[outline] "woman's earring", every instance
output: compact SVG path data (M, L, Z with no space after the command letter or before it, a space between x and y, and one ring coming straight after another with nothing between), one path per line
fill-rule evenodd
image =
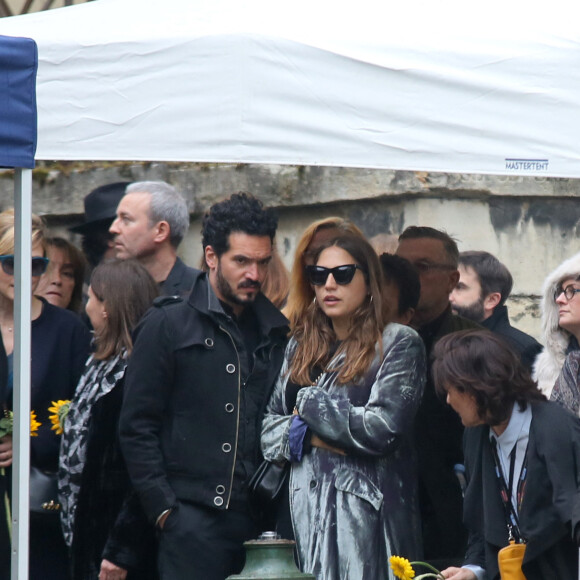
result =
M370 298L370 302L372 305L373 301L373 296L371 293Z
M314 296L313 301L314 304L317 304L316 296Z

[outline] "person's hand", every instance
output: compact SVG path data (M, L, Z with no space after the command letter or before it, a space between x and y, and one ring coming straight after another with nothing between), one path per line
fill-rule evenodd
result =
M347 455L345 451L337 447L332 446L328 444L322 440L314 433L311 438L311 445L318 448L325 449L338 454L346 456Z
M107 560L103 558L99 575L98 580L125 580L127 576L127 570L118 566Z
M13 443L11 435L7 435L0 440L0 468L4 468L8 467L12 464L13 454Z
M445 579L452 580L477 580L477 577L473 571L469 569L465 568L450 567L440 572Z

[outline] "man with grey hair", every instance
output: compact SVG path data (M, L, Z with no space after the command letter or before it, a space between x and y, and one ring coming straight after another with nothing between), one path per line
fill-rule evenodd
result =
M114 236L114 246L116 257L120 259L135 258L141 262L159 285L161 293L165 295L178 295L189 291L192 285L195 270L186 266L177 255L177 249L189 228L189 214L185 200L173 186L161 181L146 181L129 184L117 208L116 217L109 230Z

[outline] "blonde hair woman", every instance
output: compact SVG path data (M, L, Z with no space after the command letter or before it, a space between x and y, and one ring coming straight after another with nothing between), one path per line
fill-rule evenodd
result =
M71 398L90 350L90 332L74 313L56 307L34 295L41 276L47 265L44 245L45 229L41 218L32 215L32 239L31 356L31 406L41 424L36 437L31 438L31 465L47 472L56 473L57 469L60 439L51 428L48 409L54 401ZM0 213L0 326L1 330L0 353L0 395L5 409L11 409L13 390L19 387L13 383L12 360L14 344L14 211L11 209ZM30 525L30 568L29 579L34 580L61 580L68 577L68 560L57 514L50 516L32 517ZM5 523L6 517L0 518L0 578L9 577L10 543ZM12 464L12 439L6 436L0 442L0 467L7 468ZM10 473L0 482L0 486L7 488Z

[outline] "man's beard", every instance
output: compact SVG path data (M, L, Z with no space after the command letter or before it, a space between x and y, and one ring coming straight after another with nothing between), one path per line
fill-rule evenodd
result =
M237 288L256 288L257 292L253 295L248 295L247 297L243 298L235 294L230 284L223 275L221 269L221 265L219 262L216 273L216 282L217 288L224 301L227 303L238 305L246 305L253 302L261 288L261 282L247 280L241 283Z
M458 314L468 319L479 323L483 321L485 314L483 304L483 300L481 299L476 302L468 306L460 306L456 304L452 305L452 309Z

